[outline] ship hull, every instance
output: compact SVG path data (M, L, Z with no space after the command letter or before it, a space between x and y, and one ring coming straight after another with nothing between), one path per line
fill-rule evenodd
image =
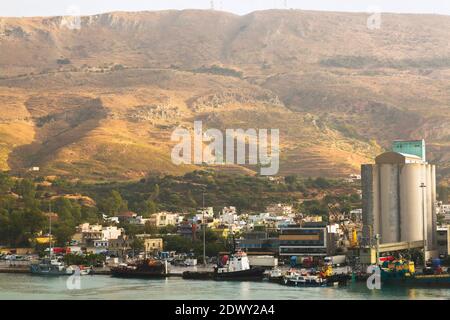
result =
M382 285L392 286L413 287L441 288L450 288L450 275L419 275L414 277L404 278L394 278L382 279Z
M258 281L263 280L265 270L261 268L253 268L255 269L250 269L246 270L231 272L226 272L220 273L216 272L214 275L214 280L221 281Z
M190 280L214 280L214 272L198 272L185 271L182 275L183 279Z
M298 287L322 287L326 286L326 282L320 283L313 281L301 281L290 279L284 279L283 282L284 285Z
M64 270L64 271L50 269L37 266L31 266L30 269L30 271L32 275L47 276L70 276L71 274Z
M149 272L141 271L143 272L135 271L129 271L111 270L111 274L113 277L128 278L134 278L149 279L162 278L166 277L166 274L157 272Z

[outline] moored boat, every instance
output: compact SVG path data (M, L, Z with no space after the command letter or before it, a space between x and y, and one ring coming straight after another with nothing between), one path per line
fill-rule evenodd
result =
M55 259L43 259L36 263L30 265L30 270L31 274L37 275L54 276L67 276L72 274L74 272L68 271L64 264L64 263Z
M123 264L116 267L111 267L111 272L112 276L116 277L131 278L158 278L165 277L168 273L168 265L166 261L162 261L151 259L145 259L133 263L127 264Z
M283 277L282 284L289 286L313 287L319 287L324 286L328 283L326 279L318 275L313 275L306 271L298 271L291 268Z
M381 272L381 281L382 285L393 286L419 287L438 288L450 288L450 273L443 273L442 270L438 270L433 274L419 274L415 272L414 262L403 260L397 260L395 261L382 263Z
M229 257L228 256L224 257L225 261L223 261L221 267L218 266L215 268L214 277L215 280L226 280L233 281L231 280L242 281L253 281L262 280L264 276L264 269L259 267L255 268L250 268L249 260L245 252L239 251L235 252Z
M266 278L269 282L278 283L282 283L284 274L283 273L280 269L276 268L271 270L266 273Z

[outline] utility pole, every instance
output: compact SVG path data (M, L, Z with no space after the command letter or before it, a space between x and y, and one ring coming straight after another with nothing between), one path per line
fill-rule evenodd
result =
M202 195L202 215L203 233L203 258L204 266L206 269L206 232L205 213L205 192L203 192Z
M376 265L379 266L380 256L380 235L378 234L375 235L376 243Z
M424 248L423 249L423 255L424 271L426 267L426 261L427 241L427 227L426 222L427 224L425 213L425 191L426 185L423 183L421 183L420 187L422 190L422 210L423 230L423 244Z
M53 239L52 232L52 212L51 205L51 201L50 199L49 206L49 251L50 261L52 258L52 237Z

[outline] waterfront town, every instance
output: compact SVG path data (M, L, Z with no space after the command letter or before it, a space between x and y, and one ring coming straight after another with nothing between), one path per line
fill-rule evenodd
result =
M202 206L193 212L179 212L161 211L143 214L129 210L118 202L115 215L101 213L96 222L81 221L72 232L64 233L60 221L70 208L57 201L52 205L59 213L53 212L51 200L44 221L49 227L29 234L28 247L1 246L0 273L32 273L40 275L69 275L77 268L86 273L130 277L154 277L177 276L187 279L226 280L259 280L266 279L288 285L302 286L318 286L328 284L344 284L351 280L366 280L369 275L366 268L377 264L387 275L386 282L405 284L406 279L398 276L397 271L416 285L437 286L448 285L450 221L450 204L437 200L436 183L435 166L426 161L425 140L394 141L391 150L377 156L373 164L362 164L361 174L352 174L340 183L356 186L356 192L351 205L345 206L340 202L328 203L323 214L318 211L301 212L308 206L291 203L270 203L261 211L241 211L231 204L223 207L205 206L208 194L202 193ZM269 182L279 185L286 184L286 177L271 177ZM95 200L79 195L74 202L80 201L92 206ZM315 201L302 199L301 203Z

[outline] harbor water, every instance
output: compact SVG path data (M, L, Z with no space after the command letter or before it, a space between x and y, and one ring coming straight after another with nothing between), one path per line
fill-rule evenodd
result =
M430 289L384 288L380 290L368 290L364 283L351 284L345 287L301 288L289 287L267 282L224 282L184 280L179 277L149 280L141 279L123 279L99 275L81 277L79 289L68 289L68 277L44 277L25 274L0 274L0 300L19 300L26 299L49 300L150 300L242 300L307 300L311 299L330 300L341 299L345 300L390 299L394 300L405 299L450 299L450 289Z

